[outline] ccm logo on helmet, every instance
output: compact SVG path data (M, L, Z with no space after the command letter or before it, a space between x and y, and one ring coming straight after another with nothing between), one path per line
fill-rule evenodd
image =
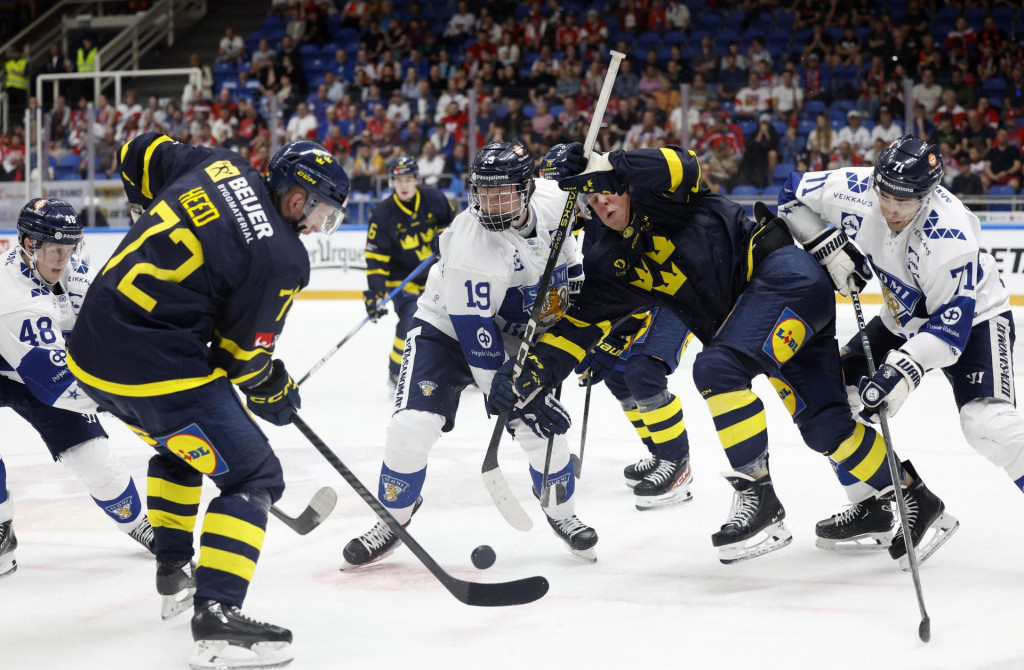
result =
M301 170L297 170L296 175L313 185L318 184L317 180L308 175L307 173Z

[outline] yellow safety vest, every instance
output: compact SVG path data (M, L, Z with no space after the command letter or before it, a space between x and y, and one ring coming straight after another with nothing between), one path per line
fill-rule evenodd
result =
M98 48L94 46L87 53L80 47L77 51L77 70L80 72L91 72L95 71L95 62Z
M29 83L27 75L27 60L24 58L10 59L5 63L6 79L5 88L12 88L27 91Z

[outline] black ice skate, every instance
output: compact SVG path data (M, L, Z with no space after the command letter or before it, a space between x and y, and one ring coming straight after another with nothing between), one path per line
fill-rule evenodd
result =
M194 614L191 622L192 634L196 644L189 662L192 669L199 670L234 668L273 668L285 666L294 659L290 651L292 632L284 628L255 620L245 615L238 607L211 600L196 601Z
M903 468L915 480L913 484L903 489L903 493L912 540L917 552L918 564L923 563L959 529L959 521L950 514L946 513L944 503L926 487L909 461L903 461ZM891 558L898 561L902 570L910 571L910 563L906 553L902 524L897 521L895 533L888 551ZM885 495L890 501L895 501L895 492L890 487Z
M388 556L403 543L384 521L380 520L366 533L350 541L343 549L343 563L340 569L343 571L364 566L378 561ZM420 495L414 504L413 511L413 516L424 501ZM402 527L407 527L410 522L406 522Z
M13 521L9 520L4 522L0 523L0 578L14 573L17 569L17 563L14 552L18 545L17 539L13 529Z
M636 463L625 467L623 472L626 485L632 488L657 467L659 459L655 456L651 455L642 459Z
M571 553L586 560L594 562L598 559L594 547L599 540L596 531L579 520L577 516L573 515L565 519L555 520L545 515L555 534L566 543Z
M782 548L792 542L792 534L784 525L785 511L774 491L770 476L755 480L749 476L738 472L723 473L735 490L730 516L719 532L712 534L713 546L718 547L720 562L729 564L753 558Z
M174 563L166 563L157 561L156 586L158 593L162 596L161 611L161 618L166 621L191 608L192 604L192 597L196 590L195 575L195 564L190 561L185 561Z
M155 534L147 516L143 513L140 523L133 529L129 532L129 536L147 549L152 554L156 555L155 538Z
M816 524L816 546L821 549L840 551L879 551L889 547L892 541L894 516L890 500L875 496L854 504L844 511Z
M658 465L634 486L635 505L638 510L646 510L675 505L688 502L693 499L690 489L693 479L688 457L674 461L663 459L655 459Z

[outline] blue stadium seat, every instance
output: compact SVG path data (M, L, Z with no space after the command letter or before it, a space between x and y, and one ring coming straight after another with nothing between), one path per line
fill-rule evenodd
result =
M951 5L940 8L933 16L933 21L946 21L955 22L955 19L959 16L960 12L958 7Z
M988 194L989 196L1002 198L1011 197L1015 194L1013 187L1006 185L994 185L989 187ZM1010 211L1014 208L1011 203L999 204L994 203L988 205L988 211Z
M798 134L803 135L808 135L816 126L816 121L809 119L799 120L798 130Z
M762 189L761 194L766 203L766 204L773 205L778 202L778 197L782 190L782 186L777 184L772 184Z
M760 195L760 189L751 185L737 185L731 190L730 195L740 197L754 197Z
M802 115L804 118L811 119L818 115L826 112L826 105L822 100L818 99L808 100L805 104L802 111Z
M637 50L642 50L645 52L649 49L656 49L660 48L661 38L657 32L651 31L645 31L638 36L635 44Z
M688 42L686 34L681 31L671 31L666 34L663 40L663 44L667 47L670 47L674 45L680 46L681 48L687 46Z
M997 99L1001 105L1002 100L1007 84L1004 78L991 78L984 81L981 88L981 94L986 97L990 98L990 100Z
M1017 11L1012 7L1001 5L993 8L992 15L998 25L1003 26L1008 26L1014 22ZM1021 26L1017 25L1016 30L1017 34L1019 35L1021 31Z
M81 161L80 156L73 153L68 153L57 160L57 166L55 170L55 175L57 180L81 180L81 175L77 172Z
M736 124L743 133L745 138L751 138L757 130L758 125L756 121L741 121Z
M720 15L716 13L706 13L697 20L697 26L702 30L713 32L717 32L721 25L722 19Z
M782 186L789 177L791 172L795 171L796 167L794 163L786 162L778 163L773 172L773 183Z

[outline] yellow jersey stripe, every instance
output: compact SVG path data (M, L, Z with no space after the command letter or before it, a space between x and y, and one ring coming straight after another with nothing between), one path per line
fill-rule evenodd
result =
M364 255L367 260L374 260L386 263L390 261L391 257L388 255L372 252L364 252Z
M581 361L585 356L587 352L569 339L559 336L552 336L546 333L538 341L560 350L576 359L574 360Z
M118 265L125 257L138 249L146 241L151 237L162 233L177 225L178 219L167 221L163 221L149 228L137 239L128 245L118 254L110 259L100 274L104 274L109 270Z
M718 431L719 438L724 448L727 449L761 433L766 431L766 418L763 410L757 414L749 418L722 430Z
M866 481L872 477L877 471L886 457L886 450L883 438L880 434L876 434L876 438L873 443L870 451L866 457L855 467L849 469L850 473L862 481Z
M241 375L230 379L233 384L238 385L242 384L263 373L271 363L273 359L268 359L266 363L262 367L255 371L250 373Z
M744 390L724 393L708 397L706 400L713 417L717 417L731 411L748 405L754 402L758 399L755 393L749 389Z
M152 477L147 477L147 493L149 496L158 497L171 502L184 505L198 505L200 501L201 491L201 486L185 486L171 482L162 478Z
M261 551L265 534L265 530L254 524L236 517L219 513L207 513L204 519L202 533L210 533L233 539L253 547Z
M255 562L241 555L207 546L201 548L200 558L196 568L204 568L213 569L235 575L247 581L251 581L256 566Z
M217 343L219 347L226 351L236 359L244 361L248 361L262 354L272 355L272 351L264 348L259 347L253 350L248 350L244 349L235 342L215 332L215 337L219 338Z
M852 455L859 447L863 440L865 432L864 424L856 423L854 429L850 436L846 438L832 454L829 454L829 458L835 462L840 463Z
M154 198L150 188L149 168L152 156L158 146L163 143L172 141L170 137L163 135L156 139L147 147L144 155L142 180L141 185L141 191L144 196L148 198Z
M147 509L147 515L151 525L155 528L164 528L184 531L191 534L193 532L196 520L196 516L188 516L188 517L154 509Z
M654 442L660 444L668 442L677 438L685 432L685 426L683 421L681 421L676 424L668 428L657 431L650 431L650 436Z
M112 394L128 397L149 397L179 392L196 388L209 383L219 378L228 376L225 370L217 368L211 374L204 377L197 377L176 379L138 384L126 384L107 381L94 376L81 369L69 354L66 359L68 368L76 378L88 385Z
M682 163L677 153L671 148L664 147L660 149L667 163L670 175L671 185L667 192L674 193L682 182L683 174L683 168Z

